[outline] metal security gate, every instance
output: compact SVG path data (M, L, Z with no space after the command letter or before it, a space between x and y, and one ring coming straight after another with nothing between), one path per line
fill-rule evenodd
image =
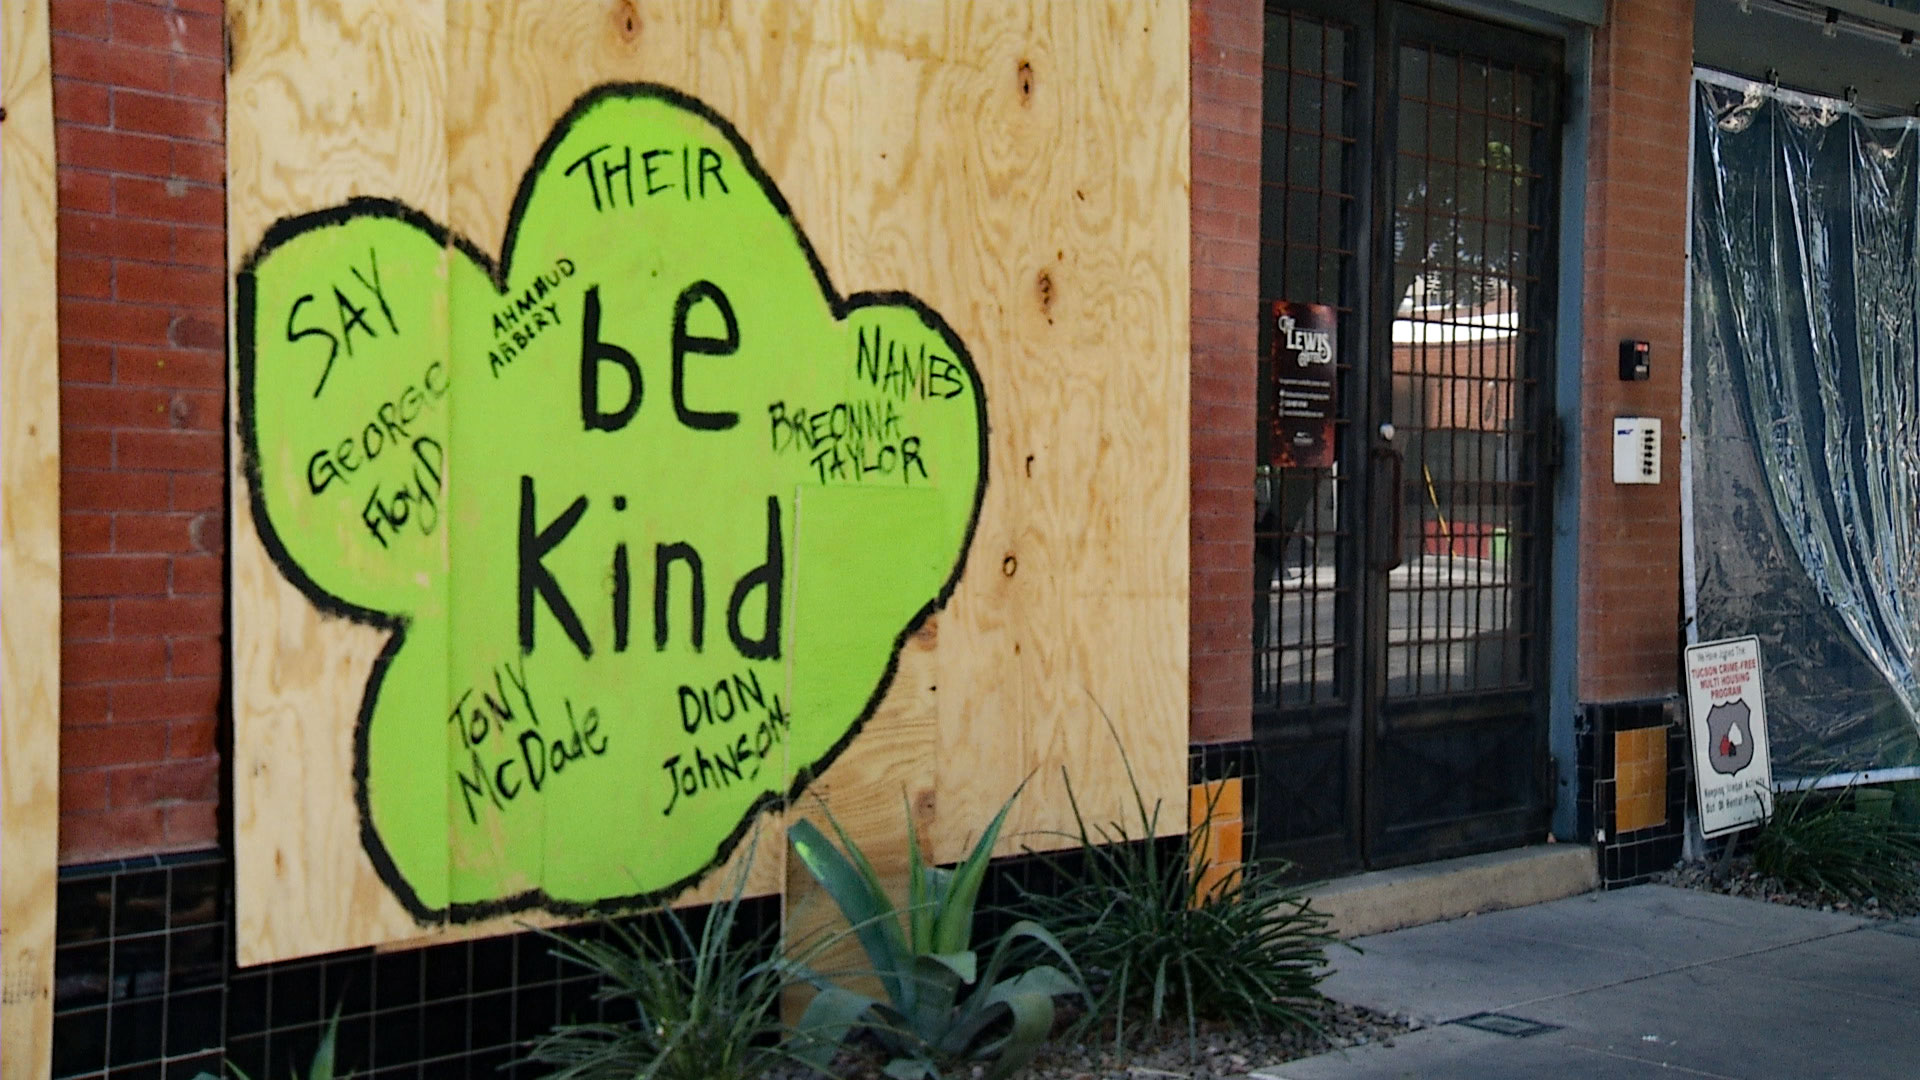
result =
M1405 4L1300 1L1267 12L1262 188L1262 415L1255 551L1254 729L1259 759L1257 832L1261 849L1319 872L1437 858L1539 839L1551 810L1544 695L1549 486L1556 186L1562 70L1559 42ZM1333 333L1330 393L1298 397L1299 323L1317 314ZM1332 445L1322 454L1292 452L1314 441L1297 427L1321 402Z

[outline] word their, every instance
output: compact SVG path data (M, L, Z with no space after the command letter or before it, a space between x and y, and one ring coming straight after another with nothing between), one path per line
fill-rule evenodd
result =
M584 153L567 166L563 175L574 176L577 172L585 182L595 211L636 206L636 196L650 198L677 191L687 200L709 198L711 188L721 194L731 194L723 173L724 159L719 151L706 146L650 149L641 152L637 174L633 147L605 144ZM641 180L636 190L635 175Z

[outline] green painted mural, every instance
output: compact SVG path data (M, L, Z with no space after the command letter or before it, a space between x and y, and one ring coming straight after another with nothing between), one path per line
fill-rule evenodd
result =
M723 860L759 811L793 797L853 739L886 692L903 642L949 597L962 569L987 480L985 395L966 347L935 311L903 292L840 296L778 191L733 127L699 102L659 86L620 83L589 92L558 122L522 180L497 264L474 245L397 202L365 199L277 223L238 274L238 418L254 523L278 569L322 610L390 630L356 717L302 716L299 723L355 725L355 780L365 848L392 891L421 920L462 920L538 906L568 913L671 895Z

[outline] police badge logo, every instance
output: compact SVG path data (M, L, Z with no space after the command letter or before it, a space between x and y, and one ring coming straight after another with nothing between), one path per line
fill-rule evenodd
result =
M1709 711L1707 721L1709 739L1708 760L1714 772L1728 776L1736 775L1751 764L1754 758L1755 746L1751 722L1751 709L1743 698L1729 702L1713 705Z

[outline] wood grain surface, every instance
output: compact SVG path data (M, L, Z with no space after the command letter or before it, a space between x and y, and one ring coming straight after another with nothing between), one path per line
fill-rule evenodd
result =
M0 637L4 638L4 663L0 667L0 879L0 1076L7 1080L38 1080L50 1073L58 827L60 629L58 343L56 308L56 177L46 0L5 0L0 13L0 102L7 110L0 131L0 402Z
M1180 828L1186 772L1188 616L1188 11L1180 3L881 2L776 3L450 0L410 4L337 2L233 5L234 66L229 101L230 237L236 267L274 220L364 194L402 199L488 250L497 250L521 174L558 117L587 89L613 80L662 82L698 98L733 123L785 197L838 291L907 289L945 317L972 353L985 387L991 431L985 501L964 574L950 603L907 643L890 694L853 744L812 787L887 873L904 866L907 805L938 860L957 859L1003 801L1030 776L1000 850L1053 846L1070 821L1059 770L1069 768L1083 804L1104 818L1123 814L1133 798L1101 711L1111 717L1149 799L1167 799L1166 827ZM509 929L519 920L453 928L418 925L385 892L361 847L350 783L352 724L382 634L318 615L268 562L234 475L233 535L239 959L251 963L359 945ZM786 863L779 816L761 830L750 891L787 890L796 930L819 905ZM712 896L716 873L683 900Z

